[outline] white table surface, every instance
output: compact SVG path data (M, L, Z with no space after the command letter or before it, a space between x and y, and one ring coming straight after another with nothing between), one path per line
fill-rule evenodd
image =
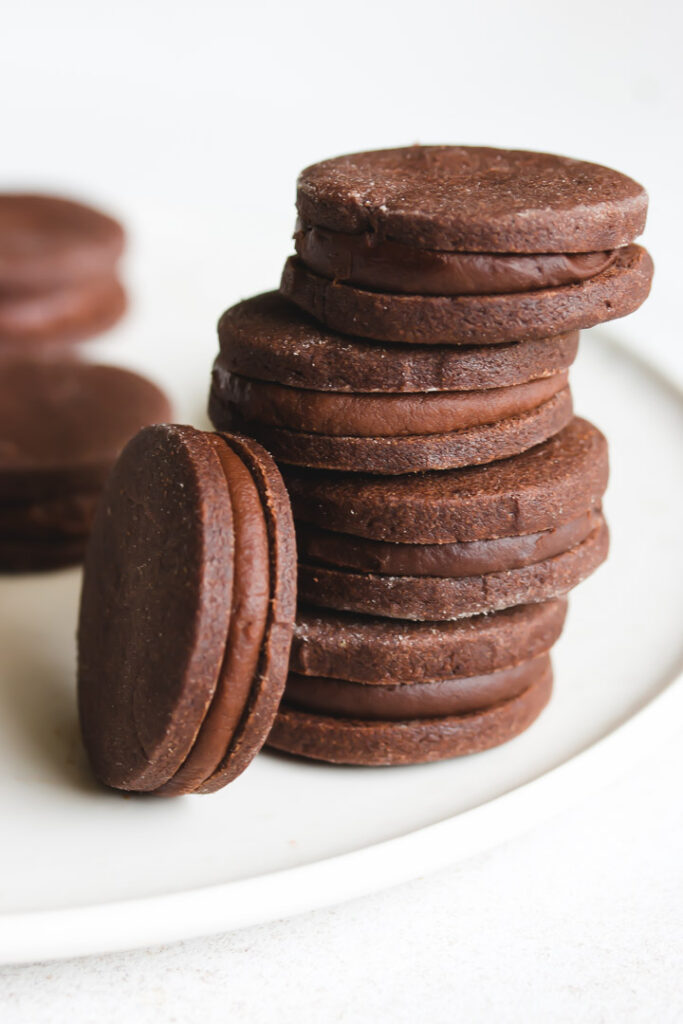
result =
M683 768L683 730L648 764L639 763L634 751L634 771L581 806L537 828L534 832L456 868L337 908L218 937L136 952L0 970L0 1003L2 1024L39 1024L43 1022L219 1022L323 1024L330 1022L475 1022L567 1024L579 1021L624 1024L677 1024L683 1017L681 966L683 946L683 807L680 790Z
M201 0L123 0L110 10L79 0L9 4L0 36L4 184L58 188L99 198L139 224L150 201L204 216L206 233L224 236L226 260L219 288L207 284L206 308L215 311L276 281L291 229L294 174L303 164L334 152L411 142L467 141L560 151L617 165L646 183L653 200L646 239L657 261L657 285L648 306L627 322L633 343L681 378L680 316L681 10L666 0L577 0L567 7L538 0L461 5L448 0L388 3L347 0L343 8L302 0L232 5ZM677 1022L683 1019L683 732L654 759L639 763L620 782L516 841L448 871L345 906L223 936L138 952L0 970L1 1024L145 1022L432 1022ZM207 268L168 231L178 253L177 289L199 288ZM196 333L214 330L202 307Z

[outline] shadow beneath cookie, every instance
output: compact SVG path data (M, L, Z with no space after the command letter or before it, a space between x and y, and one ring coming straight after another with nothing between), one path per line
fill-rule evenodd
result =
M83 791L96 791L99 787L91 776L80 738L76 700L75 667L75 636L80 574L76 569L62 572L0 581L0 712L5 756L11 752L12 762L23 778L44 785L68 786Z

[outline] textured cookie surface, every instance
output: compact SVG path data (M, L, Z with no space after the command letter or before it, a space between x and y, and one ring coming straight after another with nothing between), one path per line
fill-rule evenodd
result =
M332 329L381 341L423 344L483 345L526 339L537 339L584 328L627 315L637 309L648 297L654 269L649 253L640 246L630 245L618 251L615 262L596 276L579 283L527 292L484 295L438 296L404 295L368 291L328 279L312 272L297 258L292 257L285 263L281 284L282 294Z
M218 327L221 350L214 364L214 388L221 392L226 373L237 373L244 376L317 391L411 393L416 392L474 390L509 386L552 375L568 368L575 358L578 344L578 331L555 337L491 346L448 346L421 347L405 344L378 344L331 331L276 292L269 292L244 301L227 310L221 317Z
M550 154L479 147L435 146L412 147L350 154L311 165L300 174L297 186L297 208L302 221L349 234L370 231L379 236L423 248L485 252L586 252L626 245L643 231L647 209L647 196L642 186L626 176L603 166Z
M388 683L384 685L374 685L324 677L313 677L289 673L284 699L288 706L311 713L366 720L395 721L456 715L481 710L517 696L539 679L549 667L549 655L543 654L534 659L486 674L425 682Z
M553 438L520 455L488 465L428 474L385 477L285 468L285 478L297 521L370 539L414 543L432 543L470 541L534 533L555 527L559 519L570 520L595 505L605 490L608 472L607 443L600 431L586 420L576 418Z
M0 362L0 490L4 501L28 501L53 495L97 491L125 442L144 425L167 420L171 414L167 398L151 381L121 368L81 362L75 359L7 359Z
M76 538L57 538L34 540L13 537L9 538L0 537L0 573L15 574L42 572L74 566L83 561L86 544L86 536Z
M499 612L448 622L433 623L402 621L331 611L303 606L299 608L294 634L290 667L292 672L305 675L331 677L371 684L419 682L489 673L533 658L548 651L561 633L566 613L566 600L560 599L540 604L519 606Z

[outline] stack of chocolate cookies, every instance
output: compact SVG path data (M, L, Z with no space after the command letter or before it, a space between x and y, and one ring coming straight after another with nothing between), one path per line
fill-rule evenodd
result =
M549 652L563 625L566 594L605 559L609 539L600 507L608 476L606 441L597 428L573 415L567 374L576 353L579 329L628 314L647 298L653 270L649 254L632 242L644 229L648 197L637 182L604 167L545 154L462 147L416 147L340 157L307 168L298 179L296 250L285 268L280 292L245 301L224 314L219 324L220 352L214 367L209 413L217 429L239 429L263 443L282 465L297 528L300 605L287 690L268 742L281 750L330 761L361 764L416 763L481 750L513 737L529 725L549 699L552 683Z
M126 441L143 425L169 419L172 412L165 395L150 381L122 368L94 364L80 360L74 344L98 335L121 318L127 301L116 270L124 245L123 227L106 214L73 201L52 196L0 194L0 573L42 571L81 562L102 485Z

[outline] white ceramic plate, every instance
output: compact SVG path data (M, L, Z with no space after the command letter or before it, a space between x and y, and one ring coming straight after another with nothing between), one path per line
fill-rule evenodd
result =
M550 706L526 734L498 749L449 763L393 769L357 769L311 764L264 752L241 778L218 795L167 800L129 797L103 791L91 781L79 742L74 695L74 629L80 576L77 571L0 581L0 961L17 962L114 950L235 928L336 902L417 876L502 841L610 779L637 758L655 750L660 738L681 720L683 684L669 686L680 668L683 582L679 561L683 476L680 455L683 426L682 398L658 375L602 334L585 337L573 375L576 408L604 429L610 440L612 478L605 506L613 537L610 561L573 595L566 631L555 651L556 689ZM184 366L199 404L207 371L204 349L196 366L178 355L164 364L167 381L180 383Z

